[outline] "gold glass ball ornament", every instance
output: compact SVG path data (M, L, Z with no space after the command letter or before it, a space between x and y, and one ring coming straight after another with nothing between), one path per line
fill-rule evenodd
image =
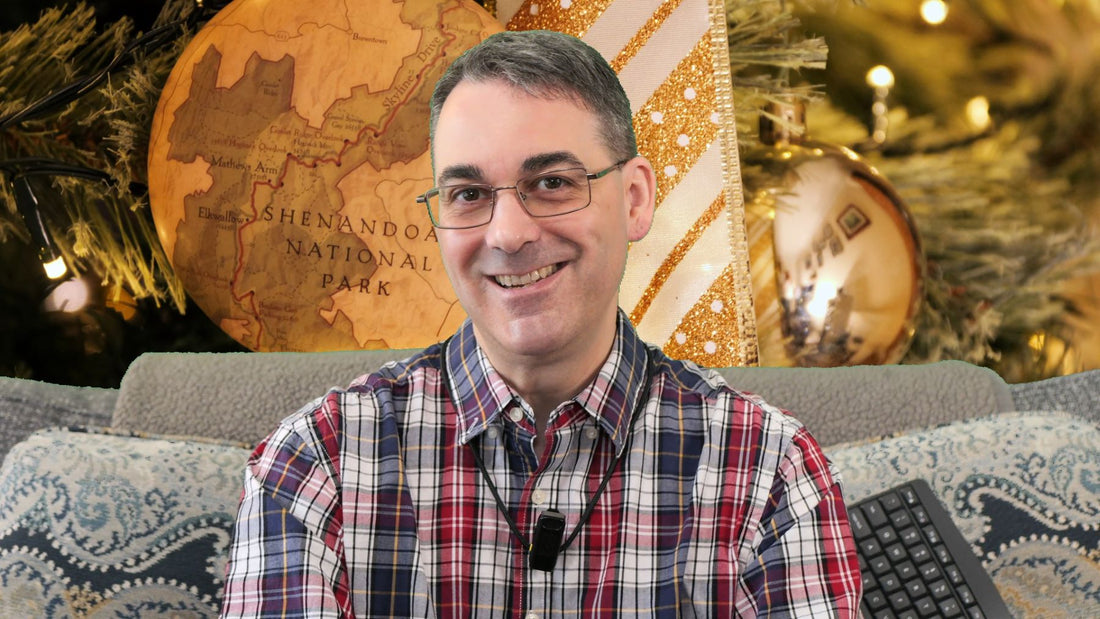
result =
M803 139L795 130L804 126L804 110L796 104L773 105L761 117L761 150L746 153L746 166L757 173L746 175L747 214L757 319L762 365L822 367L896 363L904 356L914 333L914 318L921 304L925 266L919 237L910 212L889 182L855 152L840 146ZM756 179L762 186L752 188L750 178Z

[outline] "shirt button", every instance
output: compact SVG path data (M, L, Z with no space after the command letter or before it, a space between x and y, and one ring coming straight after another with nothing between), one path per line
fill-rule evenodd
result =
M525 619L539 619L539 617L538 613L534 612L529 612L525 617Z
M487 437L493 440L499 439L500 433L500 429L495 426L487 428L486 433Z
M586 437L589 439L594 440L598 437L599 431L597 427L593 426L586 427L584 432Z
M519 423L523 419L524 415L523 410L518 407L513 407L509 409L508 414L509 418L514 422Z
M546 494L544 491L537 489L532 492L531 499L533 503L540 506L545 504L547 499Z

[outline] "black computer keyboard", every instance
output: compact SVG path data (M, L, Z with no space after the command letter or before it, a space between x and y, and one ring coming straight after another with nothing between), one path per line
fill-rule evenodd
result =
M998 618L1011 616L991 579L949 515L925 480L916 479L847 506L859 556L864 590L861 606L862 616L872 618L908 618L939 617Z

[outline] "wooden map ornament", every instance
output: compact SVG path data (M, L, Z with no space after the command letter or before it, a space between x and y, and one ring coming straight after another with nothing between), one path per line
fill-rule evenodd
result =
M465 317L441 264L433 227L414 197L432 185L427 122L429 100L439 75L457 56L503 26L472 0L379 0L298 2L294 0L236 0L211 19L185 48L165 86L155 114L148 161L151 208L160 241L191 298L222 329L253 351L296 351L423 347L451 334Z
M651 160L658 174L658 206L650 235L632 246L619 299L644 339L661 345L667 354L712 367L754 365L757 361L757 342L734 111L724 2L720 0L496 0L497 17L511 30L550 29L576 35L602 53L617 71L632 105L640 154Z

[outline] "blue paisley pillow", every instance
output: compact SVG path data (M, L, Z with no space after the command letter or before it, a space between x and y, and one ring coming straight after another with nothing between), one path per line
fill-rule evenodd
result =
M857 500L916 477L927 480L975 551L1015 617L1069 618L1100 617L1100 425L1065 413L1028 412L1002 414L911 432L874 443L832 447L827 453L840 472L846 497Z
M250 450L241 445L61 429L39 431L13 448L0 469L0 616L49 617L217 616L222 592L226 555L242 484L242 474Z

